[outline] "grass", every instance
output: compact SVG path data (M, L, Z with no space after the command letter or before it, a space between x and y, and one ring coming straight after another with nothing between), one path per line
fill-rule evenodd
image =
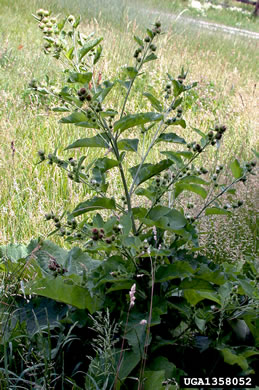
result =
M115 77L125 63L132 64L132 54L136 46L132 34L144 35L144 28L157 18L141 11L141 7L133 8L133 12L128 12L127 2L96 1L94 11L90 1L75 1L71 7L68 0L50 1L28 0L22 8L15 2L11 4L6 0L0 0L1 9L0 22L2 26L0 61L0 82L2 87L0 93L2 104L0 114L1 118L0 177L1 183L0 204L1 208L0 231L0 245L12 242L28 242L31 238L48 235L50 227L44 221L44 214L52 210L56 212L69 209L87 196L89 190L71 182L63 171L43 164L37 165L37 150L44 149L48 154L56 148L61 156L71 156L62 149L74 140L85 134L84 129L57 123L60 116L50 111L46 102L37 99L28 92L28 84L31 79L43 80L47 73L52 81L58 80L59 69L55 60L43 54L41 48L42 44L41 35L30 14L40 7L50 8L60 14L71 12L82 15L86 34L96 30L98 35L104 35L104 57L100 63L100 69L103 78ZM228 127L228 132L219 154L227 165L235 155L247 159L252 157L251 148L256 148L258 140L256 129L257 124L256 109L257 83L256 72L258 61L255 54L257 46L256 41L242 38L223 36L219 33L209 34L178 24L173 26L168 18L161 17L164 28L169 32L161 37L159 44L159 58L154 65L147 66L150 72L136 83L136 91L148 82L157 94L162 93L161 85L165 82L165 76L168 71L174 75L178 74L182 65L189 68L189 81L199 80L198 92L192 92L189 96L192 106L185 115L189 124L204 131L216 122L224 122ZM128 111L147 109L147 104L139 93L128 105ZM190 141L196 138L189 126L185 131L179 130ZM116 192L120 192L116 178L111 176L110 188ZM116 107L118 103L118 92L111 95L110 105ZM208 152L204 164L210 167L212 155ZM97 152L90 150L86 150L87 158L91 159ZM158 152L154 152L149 159L158 158ZM135 135L140 136L136 129Z
M201 19L210 22L217 23L233 27L259 32L259 25L258 20L253 15L254 7L229 0L225 1L211 1L211 4L218 6L222 6L222 9L204 8L200 10L191 6L191 1L185 0L176 0L172 1L168 0L144 0L145 6L149 9L157 9L161 11L170 13L177 15L183 12L183 21L185 17L189 17L197 19ZM200 1L202 6L209 3L206 1ZM240 12L242 10L245 12Z

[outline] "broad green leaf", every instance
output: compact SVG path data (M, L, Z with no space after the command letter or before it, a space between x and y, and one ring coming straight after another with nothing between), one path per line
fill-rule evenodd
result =
M171 123L170 126L175 126L179 125L183 128L185 129L186 127L186 123L184 119L177 119L177 120Z
M60 122L61 123L66 123L70 124L72 123L76 124L80 122L87 122L87 118L85 114L82 112L73 112L72 114L68 116L61 119Z
M205 211L205 215L227 215L231 214L230 211L217 207L210 207L212 208L207 208Z
M177 210L168 208L164 206L155 206L151 211L147 217L139 220L148 226L155 226L164 230L175 231L179 231L184 228L187 222L183 214L178 211Z
M155 195L154 191L149 190L144 188L138 188L137 190L136 188L135 194L140 196L144 196L148 198L149 200L153 201L155 197Z
M108 157L102 157L104 158L100 158L95 161L95 166L99 168L101 172L105 172L110 169L114 167L118 166L119 163L116 160L107 158Z
M243 170L240 165L239 161L236 159L230 164L230 168L234 177L235 178L237 179L243 176Z
M50 298L51 299L71 305L80 309L88 309L92 313L98 310L102 307L102 301L96 296L92 297L87 289L73 283L73 280L63 276L59 276L55 278L42 278L28 284L25 290L27 294L34 294ZM66 280L70 282L66 284Z
M65 150L82 147L92 147L105 148L109 148L108 139L107 141L107 136L104 132L103 134L99 135L89 138L85 138L79 139L67 147Z
M134 67L125 67L127 68L123 68L125 69L127 73L129 78L132 79L133 79L137 76L138 72L138 70Z
M128 212L128 214L124 215L120 218L120 223L123 227L123 229L122 231L124 235L128 236L131 231L132 227L132 221L131 216Z
M91 40L86 43L80 50L79 53L79 60L81 61L84 56L92 49L97 45L104 39L102 38L96 38L98 39Z
M175 377L175 375L177 371L175 364L171 363L166 357L162 356L158 356L158 357L153 358L151 362L150 363L148 368L152 370L153 371L160 371L164 370L165 372L165 378L170 378ZM165 388L163 389L166 390L172 390L169 388L170 389Z
M176 151L175 153L180 156L184 156L182 157L189 159L193 156L193 153L188 151Z
M174 133L164 133L160 135L156 141L156 143L163 142L175 143L186 144L186 142L185 140Z
M119 140L117 144L119 150L123 150L137 152L138 149L139 139L121 139L123 140Z
M156 274L156 282L160 282L159 283L163 282L177 278L182 278L187 277L194 273L194 271L190 265L190 264L185 261L175 261L174 263L166 266L160 266L157 271Z
M183 165L183 162L180 156L178 156L175 152L169 151L162 151L159 153L163 154L169 159L173 161L180 167L184 166Z
M222 354L225 362L228 364L233 365L237 364L238 365L245 371L246 370L249 368L249 365L246 358L244 357L242 353L236 353L236 351L232 350L229 348L224 348L222 349L218 348Z
M153 53L151 53L151 54L147 56L143 62L144 63L158 59L157 58L157 56Z
M163 108L160 102L155 96L150 93L143 93L144 96L148 98L148 99L151 103L152 105L157 111L162 112L163 110Z
M95 100L99 102L100 103L102 103L107 95L108 95L112 88L113 88L114 84L109 81L104 81L97 89L97 91L93 97L93 100Z
M149 163L143 164L138 173L138 174L137 178L135 182L136 186L137 186L142 183L149 179L155 175L166 169L170 166L172 165L172 161L167 159L165 160L161 160L159 163L155 164L151 164ZM134 180L139 167L139 166L140 165L138 165L129 169L131 175Z
M147 209L143 207L136 207L132 209L132 211L134 218L139 219L139 218L143 218L147 213Z
M0 249L0 258L1 258L5 257L9 259L13 262L17 262L20 259L25 258L29 255L30 251L28 249L25 245L11 243L5 246L1 246Z
M105 111L101 111L100 114L101 117L105 117L109 116L114 117L119 113L116 110L112 109L108 109Z
M85 213L91 211L95 210L108 209L116 209L116 207L115 200L113 199L102 197L95 197L79 204L73 211L70 215L74 217Z
M143 40L137 36L134 36L135 41L139 44L139 47L140 45L143 49L144 45Z
M217 303L220 304L220 301L216 293L217 292L209 291L197 291L193 289L185 289L184 292L184 296L189 303L194 306L201 301L205 299L207 299Z
M186 176L182 178L177 182L180 183L192 183L205 185L209 185L211 183L209 182L208 182L201 178L197 176L189 175L191 176Z
M207 195L207 191L204 188L197 184L193 184L189 183L180 182L175 184L175 197L176 199L179 195L181 193L186 190L189 191L193 192L199 195L204 199L206 199Z
M161 114L156 113L152 112L148 112L146 113L142 113L130 115L125 116L119 120L115 122L114 127L115 131L119 130L123 131L129 128L130 128L134 127L138 125L142 125L146 123L155 121L159 121L163 119L163 115Z
M143 390L164 390L165 386L164 388L163 383L165 379L165 370L161 370L163 371L145 371L144 374L145 381Z
M92 72L89 72L85 73L70 73L69 75L68 82L73 83L79 83L84 84L89 83L92 78Z

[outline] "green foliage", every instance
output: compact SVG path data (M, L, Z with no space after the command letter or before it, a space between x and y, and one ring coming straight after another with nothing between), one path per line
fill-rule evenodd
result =
M237 375L254 373L258 342L256 327L259 295L257 290L255 270L228 264L216 265L199 254L199 241L198 220L205 215L229 215L231 211L222 204L238 182L245 183L249 174L254 174L256 162L240 163L236 158L229 167L218 166L211 172L200 164L204 153L210 148L220 148L227 126L217 124L206 134L197 128L191 128L197 135L196 142L190 142L176 133L168 132L169 126L175 126L176 130L188 129L183 110L187 93L198 85L194 82L186 84L187 73L182 69L177 77L167 74L163 91L156 91L156 95L142 91L154 110L145 112L131 112L128 105L135 81L140 79L148 63L159 58L155 43L161 32L161 23L157 21L144 38L134 37L138 46L133 54L134 66L125 66L126 79L102 80L97 74L102 52L101 39L83 35L80 29L80 20L71 15L60 21L50 17L48 11L40 10L34 16L43 32L44 52L65 63L66 82L57 90L35 87L35 93L49 96L57 105L53 111L66 113L59 123L81 127L85 136L66 146L66 150L80 149L77 158L62 159L55 153L38 152L40 163L46 162L66 171L69 179L87 188L88 198L81 201L77 206L56 215L51 211L46 214L46 220L55 225L52 233L57 233L66 240L67 244L80 243L68 251L46 240L32 241L28 247L10 245L0 249L2 275L15 264L21 265L26 272L20 276L21 287L14 286L26 297L44 297L63 304L67 314L58 321L61 333L68 328L68 333L84 331L83 351L87 350L88 362L84 361L85 372L83 382L84 388L109 389L132 388L132 378L138 378L138 390L162 389L165 381L168 389L173 389L181 374L192 374L194 369L196 376L217 375L228 370ZM56 330L48 325L47 341L39 326L40 341L45 345L48 355L44 363L49 376L52 372L48 365L56 357L50 340ZM186 207L194 210L192 215L178 203L185 193L200 195L203 203ZM81 148L99 148L95 159L88 161L87 154L80 156ZM75 383L74 378L53 373L58 384ZM113 88L122 100L114 107L108 97ZM4 339L4 369L9 372L7 361L11 354ZM159 152L167 159L159 159L150 162L150 150ZM112 192L108 183L116 178L120 184L120 190ZM138 207L135 195L148 198L142 207ZM100 337L92 341L93 325ZM121 329L113 325L109 316L118 323L123 323ZM58 347L57 356L67 341L62 340ZM42 364L39 358L29 357L34 364ZM139 133L138 138L130 137L133 128ZM243 206L240 200L233 204L233 209ZM122 343L120 348L114 343L117 336ZM30 339L39 351L37 340ZM97 313L98 320L87 315ZM97 324L103 320L106 324L103 328ZM106 317L102 317L100 310L106 310ZM161 143L168 149L160 152ZM12 333L16 325L8 324ZM149 136L148 147L143 141ZM144 84L145 91L152 87ZM33 269L28 272L28 262ZM74 367L72 377L78 370Z

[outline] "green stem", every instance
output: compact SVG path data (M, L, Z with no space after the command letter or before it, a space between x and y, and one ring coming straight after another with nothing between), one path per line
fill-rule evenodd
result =
M245 176L244 174L242 177L235 180L229 185L210 201L204 205L204 206L198 214L196 215L195 219L196 221L207 207L208 207L216 200L221 196L230 188L235 184L240 181L243 176Z

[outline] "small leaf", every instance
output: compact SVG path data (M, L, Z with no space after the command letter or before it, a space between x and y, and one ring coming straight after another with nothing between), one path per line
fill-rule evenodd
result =
M185 190L193 192L199 195L204 199L206 199L207 195L207 191L204 188L197 184L183 183L177 183L175 186L175 198L177 198L181 192L182 192Z
M98 86L96 94L93 96L93 100L95 100L101 103L103 102L105 98L111 90L113 88L114 84L109 81L105 81L99 86Z
M87 119L86 115L82 112L73 112L72 114L68 116L61 119L60 122L61 123L69 123L67 124L76 123L74 124L81 122L87 121Z
M108 157L102 157L104 158L100 158L95 161L95 166L99 168L101 172L106 172L108 170L113 168L114 167L118 166L119 163L116 160L107 158Z
M109 148L109 144L108 142L107 135L104 133L90 138L85 138L79 139L67 147L65 150L82 147L92 147L105 148Z
M134 36L135 41L139 44L140 47L141 45L142 49L144 47L144 43L143 42L138 36Z
M151 54L147 56L143 62L144 63L158 59L157 58L157 56L153 53L151 53Z
M119 150L123 150L137 152L138 149L139 139L121 139L123 140L119 140L117 144Z
M151 164L149 163L143 164L138 173L138 176L135 183L137 186L157 174L166 169L170 166L172 165L172 161L167 159L163 160L156 164ZM139 166L140 165L138 165L129 169L131 175L134 180L139 167Z
M177 166L181 167L183 166L183 162L180 156L177 155L177 153L170 151L162 151L159 153L166 155L168 158L169 159L173 161L177 164Z
M163 109L162 106L159 101L155 96L150 93L143 93L144 96L148 98L152 105L157 111L162 112Z
M54 112L68 112L71 110L69 108L65 107L55 107L51 110Z
M193 130L203 138L206 139L206 137L207 137L205 133L204 133L200 130L191 126L190 126L192 129Z
M138 74L138 70L134 67L126 67L125 69L127 72L128 76L130 79L134 79L137 75Z
M159 121L163 119L163 115L153 112L148 112L146 113L142 113L130 115L125 116L119 120L115 122L114 127L115 131L119 130L123 131L129 128L130 128L134 127L138 125L142 125L146 123L155 121Z
M116 207L115 200L113 199L102 197L95 197L79 204L73 211L70 215L74 217L80 215L81 215L87 212L95 210L108 209L116 209Z
M236 159L230 164L230 168L234 177L234 178L238 179L243 176L243 170L240 165L239 161Z
M161 142L166 142L175 143L186 144L186 142L185 140L174 133L164 133L160 135L156 141L156 143Z
M73 57L74 47L71 47L66 53L65 55L67 58L71 60Z
M144 188L138 188L135 192L136 195L143 196L147 197L149 200L153 201L155 197L155 192Z
M210 207L212 208L207 208L205 211L205 215L229 215L230 213L230 211L217 207Z
M84 56L92 49L97 45L104 39L102 38L96 38L98 39L91 40L88 42L80 49L79 54L79 60L81 61Z
M84 84L89 83L92 78L92 72L89 72L85 73L70 73L69 75L68 82L73 83L79 83Z
M94 58L94 65L98 62L101 56L102 51L102 47L103 46L99 45L96 50L96 52Z
M208 182L201 178L197 176L195 176L189 175L191 176L186 176L179 180L178 183L193 183L205 185L210 185L210 182Z

